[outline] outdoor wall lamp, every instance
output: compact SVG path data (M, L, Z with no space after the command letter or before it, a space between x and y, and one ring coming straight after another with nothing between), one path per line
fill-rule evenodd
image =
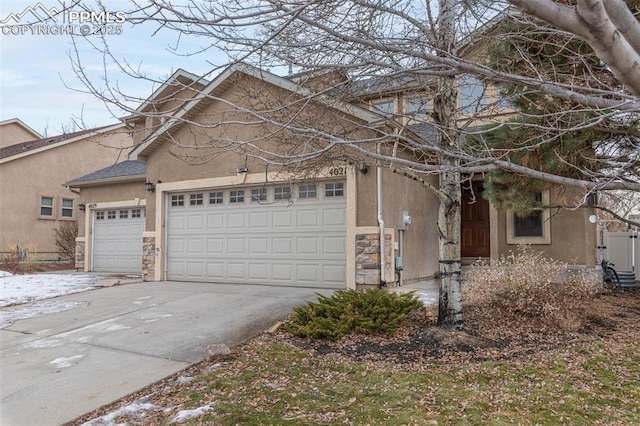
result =
M81 202L78 206L80 211L85 211L86 209L86 204L82 203Z
M145 187L146 191L151 193L155 192L155 186L152 182L148 181L145 183Z

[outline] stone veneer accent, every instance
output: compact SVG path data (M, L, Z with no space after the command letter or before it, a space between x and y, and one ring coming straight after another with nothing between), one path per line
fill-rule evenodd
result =
M155 237L143 237L143 242L142 273L142 277L143 281L155 281L155 273L156 251Z
M74 258L75 266L76 270L83 271L84 271L85 263L85 241L76 241L75 250L75 260Z
M357 290L362 290L367 288L376 287L380 284L380 241L378 233L360 233L356 235L356 247L355 245L356 255L355 261L356 267L356 277L355 282ZM393 279L392 263L393 255L391 234L385 233L385 245L386 277L387 285L391 284Z

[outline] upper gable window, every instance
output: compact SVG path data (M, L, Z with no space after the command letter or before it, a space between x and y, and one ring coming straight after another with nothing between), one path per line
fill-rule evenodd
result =
M406 105L405 109L406 114L412 118L417 119L422 119L427 118L430 112L430 101L428 97L422 96L415 96L417 97L408 98L406 101Z
M474 76L468 75L462 75L460 78L459 102L462 112L467 113L472 113L480 111L486 107L488 103L486 85L480 80Z
M375 102L373 103L373 107L374 111L385 116L391 116L395 112L395 108L394 101L392 100L387 100L389 101Z
M54 198L52 197L47 196L44 196L40 197L40 215L42 216L49 217L53 217L54 209Z

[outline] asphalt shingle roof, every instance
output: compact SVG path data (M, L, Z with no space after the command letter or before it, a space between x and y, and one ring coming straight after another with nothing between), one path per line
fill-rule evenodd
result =
M104 126L93 129L83 130L51 137L18 143L0 149L0 159L9 157L43 147L56 144L73 138L109 127L110 126Z
M141 175L146 175L146 164L139 162L126 160L113 165L88 174L74 179L68 182L70 184L113 178Z

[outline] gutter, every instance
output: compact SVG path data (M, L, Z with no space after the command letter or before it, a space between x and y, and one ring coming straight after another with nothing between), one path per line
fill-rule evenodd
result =
M385 276L386 278L385 263L385 248L384 244L385 240L384 227L384 221L382 215L382 169L380 166L380 160L377 160L376 175L376 187L377 209L377 219L379 227L380 262L380 280L379 287L381 288L386 286ZM378 142L376 149L378 156L380 155L380 145Z

